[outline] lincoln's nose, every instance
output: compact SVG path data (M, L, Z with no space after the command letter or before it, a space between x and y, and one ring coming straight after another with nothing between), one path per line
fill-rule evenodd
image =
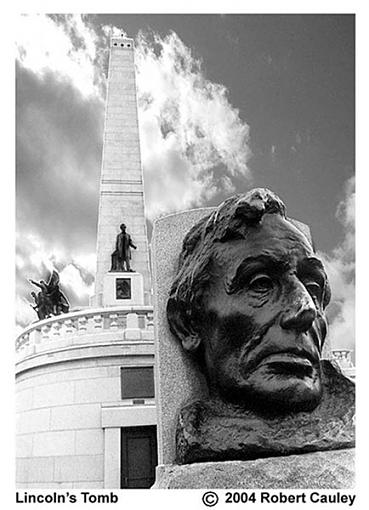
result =
M280 323L283 329L295 330L301 332L307 331L312 325L317 315L316 308L310 295L302 283L299 282L298 287L293 291L289 297L289 303L286 310L282 315Z

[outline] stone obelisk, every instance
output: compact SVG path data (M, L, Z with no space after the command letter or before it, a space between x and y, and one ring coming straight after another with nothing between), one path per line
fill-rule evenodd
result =
M123 36L111 37L103 148L99 206L97 245L97 261L95 285L95 294L91 301L91 306L106 306L118 304L151 304L151 286L148 245L144 209L143 177L140 152L134 56L134 40ZM135 273L111 273L111 255L115 248L116 239L122 223L126 224L126 229L137 249L132 251L131 266ZM112 293L118 292L115 287L118 276L122 277L120 281L129 279L134 286L139 283L142 288L142 297L135 301L135 289L132 289L131 298L126 301L116 301ZM107 291L107 286L112 287ZM107 292L112 296L107 297Z

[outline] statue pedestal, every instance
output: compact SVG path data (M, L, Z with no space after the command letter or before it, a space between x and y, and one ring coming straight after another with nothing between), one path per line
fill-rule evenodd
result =
M137 305L144 305L144 299L143 278L141 274L136 272L109 272L104 277L104 282L103 286L104 290L102 300L102 306L120 306L124 305L128 306Z
M156 482L152 488L157 489L309 489L349 489L355 486L354 469L355 449L346 449L278 457L272 457L247 461L206 462L182 465L158 465L156 472Z

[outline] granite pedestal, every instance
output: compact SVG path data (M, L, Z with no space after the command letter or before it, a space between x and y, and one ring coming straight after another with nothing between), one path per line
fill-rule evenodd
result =
M109 272L104 277L103 306L119 306L144 305L144 295L143 278L141 274L136 272Z
M156 482L153 488L164 489L349 489L354 487L354 449L349 449L279 457L273 457L251 461L208 462L184 465L158 465L157 472Z

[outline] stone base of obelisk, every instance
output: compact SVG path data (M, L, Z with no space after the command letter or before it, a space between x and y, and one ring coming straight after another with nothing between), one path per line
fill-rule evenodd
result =
M104 290L102 300L102 306L121 306L144 305L144 297L143 276L137 272L109 272L104 277Z
M272 457L248 461L209 462L183 465L158 465L156 473L156 482L152 488L157 489L309 489L346 489L353 488L355 484L355 449L350 449L311 453L281 457Z

